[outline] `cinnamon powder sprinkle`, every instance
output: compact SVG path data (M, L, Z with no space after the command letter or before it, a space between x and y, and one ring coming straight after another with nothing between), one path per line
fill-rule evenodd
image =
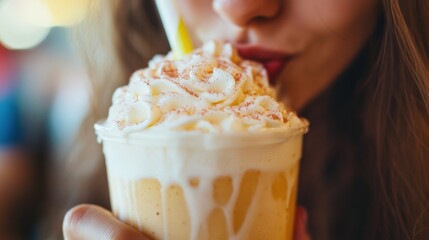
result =
M282 104L275 104L271 106L258 105L260 98L274 98L275 92L269 85L266 71L261 64L243 59L230 51L231 46L224 45L224 49L214 49L215 53L206 52L201 48L179 60L172 59L170 55L162 59L154 59L149 68L139 71L135 80L144 83L151 93L150 88L154 81L165 80L176 86L165 86L160 83L160 89L156 89L156 95L140 96L141 86L136 85L137 89L131 89L127 86L122 88L115 96L114 102L124 109L128 109L131 105L143 100L149 99L157 117L148 126L153 126L165 121L173 121L191 116L194 122L195 116L201 116L201 120L208 121L215 116L218 123L218 115L220 120L233 116L238 118L244 126L258 125L275 127L287 122L290 117L297 117L285 110ZM111 111L118 114L118 118L113 118L117 127L121 129L141 123L136 114L129 118L131 113L125 111ZM216 68L228 73L235 80L231 84L220 81L211 86L209 80L212 79L213 73ZM164 96L174 96L171 98L163 98L170 102L158 103ZM227 113L217 115L216 111ZM212 98L206 98L207 93ZM177 103L175 98L181 98Z

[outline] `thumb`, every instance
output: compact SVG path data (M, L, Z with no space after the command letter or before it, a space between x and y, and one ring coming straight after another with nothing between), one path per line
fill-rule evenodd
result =
M311 240L311 238L308 232L307 227L307 217L308 219L307 211L302 207L297 207L295 215L295 219L294 236L294 240Z
M88 205L84 204L75 207L68 211L64 218L63 227L63 232L65 240L78 240L83 239L87 240L104 239L127 240L149 240L135 229L130 226L123 223L117 219L108 211L100 207L93 205Z

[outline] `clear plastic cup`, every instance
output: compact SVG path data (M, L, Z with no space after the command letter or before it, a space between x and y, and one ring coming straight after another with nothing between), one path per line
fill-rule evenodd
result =
M299 169L299 163L301 156L303 135L307 132L308 125L300 128L280 129L257 132L218 134L208 134L197 132L177 132L163 133L147 131L122 135L101 123L95 125L96 132L103 145L107 168L111 203L114 215L124 222L133 226L153 239L217 239L251 239L288 240L292 239Z

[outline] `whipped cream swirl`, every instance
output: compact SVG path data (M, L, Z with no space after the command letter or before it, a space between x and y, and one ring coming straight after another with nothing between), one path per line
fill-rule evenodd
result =
M267 72L262 65L256 62L241 59L232 45L228 43L214 42L208 42L201 48L196 50L182 58L175 60L171 54L164 57L156 56L149 63L149 67L138 71L133 74L128 85L118 88L113 95L113 103L109 110L108 122L118 129L124 132L134 132L147 129L162 130L213 132L217 133L224 132L255 131L276 128L298 127L304 125L303 121L292 112L287 111L283 105L275 100L275 91L269 86Z

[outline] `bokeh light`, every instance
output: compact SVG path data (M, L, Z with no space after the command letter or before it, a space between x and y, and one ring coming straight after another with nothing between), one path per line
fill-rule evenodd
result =
M83 20L87 13L88 6L90 0L0 0L0 42L6 47L10 49L26 49L31 48L37 45L45 39L49 32L51 27L67 27L78 23Z
M33 47L40 43L46 37L49 32L49 27L37 26L30 23L31 18L32 17L26 14L34 7L28 0L23 1L19 0L4 0L0 2L0 40L7 48L14 49L24 49ZM35 14L44 9L40 6L35 8Z
M78 23L83 20L87 13L89 2L89 0L41 0L41 2L45 4L48 8L50 12L51 16L51 20L50 25L53 26L70 26Z

